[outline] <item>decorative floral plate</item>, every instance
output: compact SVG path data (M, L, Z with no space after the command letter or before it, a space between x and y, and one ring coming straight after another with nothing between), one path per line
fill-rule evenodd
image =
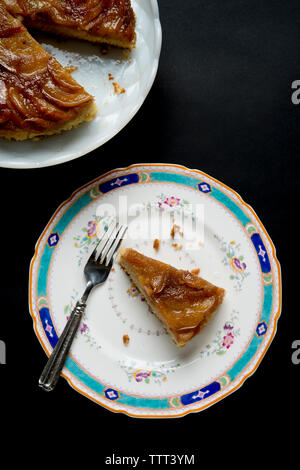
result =
M154 81L157 71L161 47L161 28L157 0L131 0L133 9L136 15L136 28L137 40L136 47L131 52L116 48L101 51L101 46L83 41L71 39L54 38L48 35L34 34L45 49L63 65L78 68L71 74L95 99L98 109L98 114L93 121L81 124L78 128L37 141L24 141L18 142L10 141L0 138L0 167L21 168L34 168L54 165L80 157L102 145L114 136L132 119L143 103ZM120 85L115 87L114 83Z
M58 208L40 237L30 269L29 302L35 331L48 356L55 345L75 302L84 290L83 266L98 238L102 236L113 218L128 222L127 238L122 243L147 255L184 269L199 269L202 277L226 289L225 300L205 329L183 348L177 348L117 262L104 285L94 289L89 300L85 317L80 327L63 371L64 376L73 388L92 400L113 411L139 417L176 417L205 409L235 390L255 371L276 332L276 327L281 308L281 275L273 244L255 212L234 191L198 170L190 170L179 165L141 164L109 172L78 190ZM156 237L160 240L159 250L155 250L152 243ZM130 343L124 344L123 335L128 335Z

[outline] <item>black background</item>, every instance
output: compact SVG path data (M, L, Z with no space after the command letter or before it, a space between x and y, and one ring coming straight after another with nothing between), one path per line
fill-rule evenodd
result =
M81 455L87 463L102 467L106 455L142 455L149 453L195 453L196 462L200 464L208 458L217 465L226 462L233 465L237 460L237 448L243 452L243 460L261 463L271 454L285 453L282 436L289 436L289 457L297 450L297 431L299 419L298 390L299 366L291 364L292 342L300 337L299 309L296 304L297 299L298 229L296 224L299 210L298 170L300 107L291 103L291 82L300 78L300 5L298 1L226 0L159 0L163 36L163 44L157 78L142 108L127 126L108 143L88 155L62 165L34 170L17 170L1 169L1 288L0 338L7 344L7 365L0 365L0 421L1 445L6 439L26 443L28 451L22 458L35 461L35 449L40 447L46 461L51 460L61 448L68 459ZM138 162L164 162L177 163L202 170L235 190L254 208L275 244L283 275L283 307L275 339L257 370L238 391L203 412L172 420L143 420L109 412L74 391L64 379L60 381L55 392L47 394L38 388L37 382L46 358L32 329L32 322L28 309L28 272L36 241L55 210L77 188L105 172L114 168Z

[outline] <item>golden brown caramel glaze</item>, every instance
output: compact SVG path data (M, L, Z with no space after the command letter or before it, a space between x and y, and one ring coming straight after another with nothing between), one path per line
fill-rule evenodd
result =
M69 128L68 124L77 120L93 103L93 97L88 94L55 59L48 54L30 35L20 21L12 17L3 6L2 0L0 0L0 135L9 138L21 139L30 137L58 132L63 128Z
M122 249L120 263L132 277L136 279L138 283L137 287L143 287L144 291L150 302L155 309L155 313L159 313L160 318L175 338L178 344L182 345L198 333L209 320L212 315L222 302L225 294L224 289L215 286L192 272L184 270L179 270L169 265L145 256L132 249Z
M135 16L131 6L130 0L3 0L9 12L15 15L22 15L25 24L42 29L55 32L68 35L67 29L81 31L89 34L89 37L79 36L83 39L96 40L99 36L103 42L107 41L127 48L133 46L135 42ZM55 27L60 29L55 30Z

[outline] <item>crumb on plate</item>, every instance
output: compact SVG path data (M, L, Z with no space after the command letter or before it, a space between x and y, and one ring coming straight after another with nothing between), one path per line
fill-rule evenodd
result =
M71 64L69 65L68 65L64 67L70 74L73 73L73 72L78 70L78 67Z
M114 88L114 93L117 94L121 94L125 93L126 90L122 87L116 82L111 83L113 84Z
M124 345L128 345L128 344L130 340L129 336L126 334L124 335L123 336L123 341Z
M159 239L155 239L153 243L153 247L157 252L158 250L160 245L160 241Z
M178 232L180 230L180 226L175 224L174 224L171 230L170 234L173 239L174 239L176 232Z
M181 250L183 246L182 244L177 245L179 244L177 243L173 243L172 245L175 250L176 251Z

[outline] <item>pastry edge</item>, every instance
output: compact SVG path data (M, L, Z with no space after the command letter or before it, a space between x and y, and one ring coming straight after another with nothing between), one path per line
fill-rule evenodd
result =
M72 38L84 40L95 43L108 44L122 48L129 49L133 49L136 44L136 33L134 33L134 37L132 41L123 41L119 39L115 38L109 38L105 36L97 36L83 30L77 30L60 25L56 25L46 24L40 21L36 20L32 21L27 19L23 22L26 26L32 29L49 33L67 38Z
M42 132L35 132L23 130L0 130L0 136L8 140L14 140L18 141L41 138L45 136L49 136L62 133L63 131L67 131L72 129L78 127L81 123L93 120L96 116L97 112L97 107L94 101L87 106L84 113L82 113L74 119L65 123L64 125L58 128L54 128L50 130Z

